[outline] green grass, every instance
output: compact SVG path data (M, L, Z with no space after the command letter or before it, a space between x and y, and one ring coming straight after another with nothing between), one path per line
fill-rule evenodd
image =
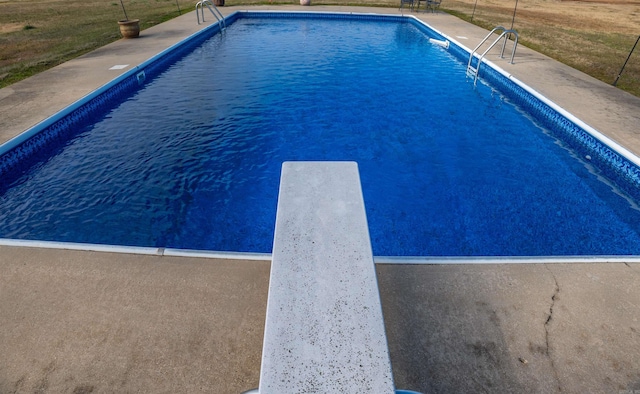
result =
M0 24L4 27L0 32L0 88L4 87L50 68L119 39L120 35L117 21L125 18L119 2L106 2L98 0L87 0L83 2L76 0L44 0L39 2L16 1L12 2L0 2ZM139 18L143 29L179 16L176 0L124 0L126 10L130 19ZM191 0L179 0L178 4L183 12L193 11L195 3Z

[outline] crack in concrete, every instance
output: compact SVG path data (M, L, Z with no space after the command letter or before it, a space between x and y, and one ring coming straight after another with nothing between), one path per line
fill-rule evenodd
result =
M545 264L545 268L550 272L553 278L555 283L555 287L554 292L551 298L551 304L549 308L548 316L544 324L545 334L545 354L550 362L551 366L557 386L559 392L563 392L560 382L559 376L553 359L551 355L550 348L550 339L549 326L553 318L553 314L556 300L558 295L560 291L560 287L557 279L555 275L551 270L548 265Z

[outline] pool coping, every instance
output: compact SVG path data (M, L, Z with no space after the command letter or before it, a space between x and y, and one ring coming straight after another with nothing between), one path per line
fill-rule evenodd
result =
M224 251L214 251L153 247L143 247L48 241L18 240L0 238L0 246L61 250L122 254L162 256L196 258L213 260L256 261L270 262L272 257L271 253L232 252ZM374 264L399 265L432 265L461 264L531 264L616 263L640 263L640 256L628 255L579 255L575 256L432 256L374 256Z

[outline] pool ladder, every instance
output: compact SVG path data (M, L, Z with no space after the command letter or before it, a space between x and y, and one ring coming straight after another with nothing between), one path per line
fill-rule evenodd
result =
M204 7L206 6L217 20L220 26L221 31L226 30L226 22L224 17L216 6L209 0L201 0L196 3L196 11L197 21L200 25L200 15L202 15L202 22L205 22L204 15ZM200 13L198 13L198 9L200 9Z
M502 49L500 54L500 58L504 58L504 53L507 41L513 33L514 37L514 43L510 61L509 63L513 65L513 61L515 54L518 41L518 33L514 30L505 28L501 26L497 26L479 43L471 53L467 67L467 76L474 78L474 85L476 84L480 67L485 56L500 40L504 38ZM502 31L499 37L480 55L477 53L481 46L486 43L489 39L496 31ZM473 64L474 55L477 59L477 62L474 68Z

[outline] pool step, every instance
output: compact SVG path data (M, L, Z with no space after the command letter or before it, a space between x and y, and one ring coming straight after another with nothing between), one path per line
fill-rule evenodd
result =
M478 71L478 69L473 67L474 66L469 65L467 68L466 73L467 71L467 77L476 78Z

